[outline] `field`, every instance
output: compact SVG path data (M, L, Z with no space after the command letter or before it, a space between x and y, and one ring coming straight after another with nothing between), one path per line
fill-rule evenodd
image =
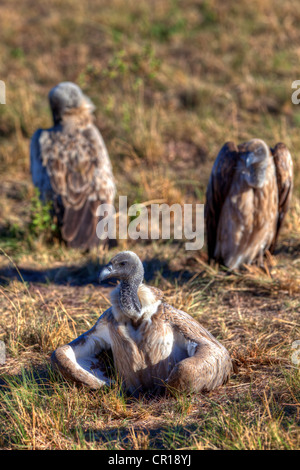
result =
M0 106L0 338L6 345L6 363L0 366L0 449L300 449L300 367L291 359L298 354L291 344L300 338L300 107L291 103L292 81L299 79L300 43L300 11L298 0L211 1L207 0L89 0L85 2L52 0L45 2L2 0L0 8L0 79L6 82L6 104ZM116 178L118 195L128 195L128 204L156 200L172 203L204 203L206 187L214 159L224 142L232 140L238 143L254 137L262 137L271 147L280 140L288 146L293 157L295 174L293 200L274 256L269 256L264 270L253 266L234 274L207 264L206 247L199 251L186 251L183 242L121 240L116 248L84 253L66 248L51 236L48 215L36 199L29 171L29 139L37 128L52 126L47 94L54 85L65 80L77 82L96 105L95 120L107 145ZM166 397L141 396L138 400L125 395L119 385L97 392L81 389L65 381L51 368L49 359L52 351L89 328L109 305L109 288L98 286L97 279L101 266L122 249L134 250L145 263L147 283L162 288L168 301L195 317L228 348L236 365L235 373L227 385L208 394Z

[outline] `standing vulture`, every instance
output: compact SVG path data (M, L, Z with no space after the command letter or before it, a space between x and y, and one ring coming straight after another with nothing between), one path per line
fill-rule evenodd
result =
M115 185L109 156L100 132L93 123L93 112L95 108L89 99L76 84L69 82L62 82L51 90L49 94L49 100L54 122L54 126L48 130L38 129L32 137L30 150L31 158L31 171L33 183L38 188L42 202L52 201L54 214L56 215L62 238L69 246L75 248L88 249L98 244L99 240L96 234L96 227L99 219L96 215L97 207L102 203L113 204L115 193Z
M250 264L255 261L262 263L264 253L268 250L273 253L279 232L291 200L293 181L293 165L290 153L284 143L278 143L273 150L269 148L263 140L255 139L237 146L232 142L226 143L220 151L215 161L207 187L205 213L209 261L213 259L231 269L237 269L244 264Z
M173 307L166 302L161 291L143 284L144 271L142 263L136 253L125 251L116 255L100 274L100 280L115 278L121 281L111 294L111 307L103 313L92 328L68 344L59 347L52 353L52 362L65 377L94 389L110 384L110 380L101 369L99 354L106 350L112 352L114 363L126 390L133 394L148 391L159 393L166 387L186 392L195 391L208 391L214 389L227 381L232 370L232 364L228 351L210 333L188 314Z

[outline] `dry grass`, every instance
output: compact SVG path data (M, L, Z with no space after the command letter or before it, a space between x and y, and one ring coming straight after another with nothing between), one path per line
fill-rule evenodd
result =
M1 53L0 78L7 84L7 106L0 106L0 247L7 253L0 255L0 337L7 345L7 363L0 367L0 448L44 449L148 449L299 449L299 368L291 363L292 342L300 338L300 189L300 111L291 102L291 83L298 78L300 13L297 0L227 2L186 0L183 8L178 0L140 1L111 0L80 2L51 0L45 5L41 2L4 0L0 6ZM128 195L128 203L162 199L168 202L204 202L204 193L213 161L219 148L227 140L243 141L258 135L271 145L282 140L290 147L295 165L295 188L293 201L275 256L268 259L265 272L254 267L234 275L206 264L205 249L199 253L185 252L183 244L159 241L150 243L122 241L117 249L84 255L33 235L29 228L33 191L29 173L28 141L36 128L50 126L51 120L46 97L50 88L63 79L77 82L97 105L96 121L108 146L120 195ZM109 292L94 283L100 267L116 250L131 248L145 261L148 283L162 287L169 301L190 313L226 345L235 361L238 370L225 387L205 395L194 396L130 398L124 395L119 385L97 392L82 390L64 381L49 366L49 355L56 346L68 341L89 328L108 305Z

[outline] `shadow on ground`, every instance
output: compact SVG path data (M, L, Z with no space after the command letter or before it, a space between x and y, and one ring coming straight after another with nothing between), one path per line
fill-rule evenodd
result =
M115 444L121 441L125 449L132 450L132 437L136 432L145 437L145 448L161 450L172 448L172 443L174 446L174 435L181 442L185 442L195 434L195 432L201 432L202 426L197 422L193 422L187 425L162 426L162 425L149 429L145 427L136 427L134 430L123 427L118 427L100 431L91 429L86 430L84 433L85 442L94 443L101 442L109 449L115 449ZM159 456L157 456L157 463L159 463ZM73 432L77 432L75 428Z
M274 253L275 257L277 255L283 255L289 257L293 259L296 257L300 256L300 244L299 240L291 239L290 240L286 239L281 242L276 248Z
M53 283L57 285L82 286L90 284L99 285L98 280L99 274L104 265L94 262L89 261L82 265L61 266L42 270L10 266L0 269L0 285L7 285L13 280L17 280L28 283L47 284ZM147 259L144 264L145 273L145 281L148 282L155 279L159 273L162 277L171 281L176 279L178 284L183 283L192 277L192 273L184 270L171 270L168 262L159 260L158 258ZM103 283L102 286L112 286L116 284L116 280L111 279L108 284Z

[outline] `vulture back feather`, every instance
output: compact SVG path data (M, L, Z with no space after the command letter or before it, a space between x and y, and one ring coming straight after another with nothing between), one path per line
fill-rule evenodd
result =
M62 238L72 247L85 249L90 248L99 242L96 232L96 227L99 219L96 215L96 209L102 203L112 204L115 196L115 185L110 161L106 147L100 133L92 122L91 103L82 93L80 89L73 86L69 89L70 85L68 81L66 84L61 84L49 93L55 124L51 129L36 131L31 142L31 170L33 182L40 192L42 201L51 200L61 229ZM68 106L68 100L72 97L71 106Z

